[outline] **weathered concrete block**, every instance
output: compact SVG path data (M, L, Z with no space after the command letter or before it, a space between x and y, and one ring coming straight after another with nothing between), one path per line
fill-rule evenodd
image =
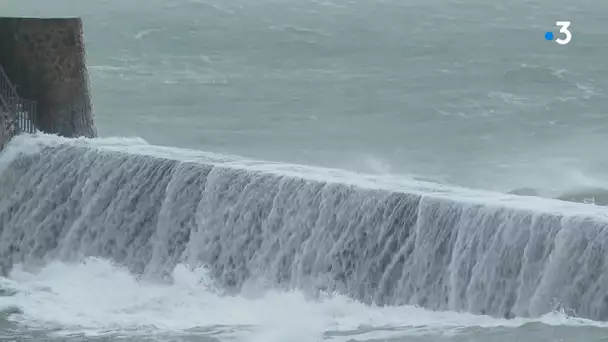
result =
M78 18L47 19L33 18L0 18L0 63L4 68L12 82L16 85L19 96L39 102L35 120L37 128L43 132L54 133L68 137L86 136L93 137L97 136L92 109L86 65L82 21Z

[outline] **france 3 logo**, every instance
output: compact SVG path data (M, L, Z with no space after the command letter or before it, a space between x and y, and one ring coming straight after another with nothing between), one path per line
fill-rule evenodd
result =
M552 31L549 31L545 33L545 38L547 41L551 41L555 40L555 42L561 45L565 45L569 43L570 42L572 38L572 34L569 28L572 22L568 21L557 21L556 26L560 27L559 33L560 33L566 36L562 38L556 36Z

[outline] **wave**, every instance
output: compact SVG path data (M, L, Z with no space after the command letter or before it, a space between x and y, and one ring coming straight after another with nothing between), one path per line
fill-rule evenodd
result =
M0 252L6 272L19 263L33 268L54 261L73 262L88 257L101 257L123 266L144 279L170 279L176 265L206 265L212 278L229 294L241 293L251 284L263 284L284 290L296 289L305 293L338 293L370 305L391 306L414 305L434 310L462 311L508 318L545 315L559 308L577 316L599 320L608 319L608 301L603 300L608 288L605 258L607 245L606 208L562 201L462 189L417 181L369 176L333 170L249 160L194 151L99 139L65 139L41 135L17 137L0 157Z
M132 337L167 336L211 337L219 340L254 341L319 341L325 339L334 341L375 340L417 336L465 335L471 331L479 332L499 328L514 330L533 326L541 331L565 327L576 330L594 328L604 330L608 325L602 323L568 317L562 313L553 312L534 319L521 318L509 320L452 312L435 312L411 306L389 307L368 306L337 294L327 294L315 301L301 291L284 291L269 289L250 289L237 296L227 296L221 287L215 284L206 267L191 268L186 265L177 265L172 272L173 283L165 284L139 279L127 270L103 259L88 258L78 263L53 262L35 271L19 266L15 268L10 280L4 280L0 286L11 290L11 297L0 297L0 311L12 311L11 322L27 326L30 332L53 331L53 336L65 338L70 336L111 337L127 334Z

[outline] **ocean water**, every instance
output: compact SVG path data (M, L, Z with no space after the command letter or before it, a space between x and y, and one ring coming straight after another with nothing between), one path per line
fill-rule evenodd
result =
M604 26L606 9L596 1L566 1L520 0L497 4L477 0L351 1L202 0L138 1L57 1L3 0L1 9L9 15L84 16L88 56L98 127L103 136L140 137L152 143L242 155L253 158L342 168L373 173L396 174L426 178L440 182L500 191L531 187L549 198L585 187L606 188L606 164L601 151L605 142L608 71L605 58L608 40ZM558 33L555 21L571 20L572 42L564 46L543 40L545 31Z
M608 6L596 1L520 0L496 4L478 0L329 0L139 0L67 1L0 0L0 15L39 16L83 16L98 140L70 140L43 135L18 137L0 156L0 335L3 340L60 341L450 341L605 341L608 337L608 236L608 165L603 148L608 142L608 78L606 21ZM558 32L555 21L571 20L572 41L564 46L544 40L545 31Z

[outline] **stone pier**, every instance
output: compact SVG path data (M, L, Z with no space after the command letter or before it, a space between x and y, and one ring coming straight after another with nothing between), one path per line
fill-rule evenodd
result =
M0 65L3 66L9 78L15 86L20 97L36 101L38 105L34 120L38 130L48 133L53 133L68 137L95 137L97 133L95 128L91 102L83 36L83 26L80 18L44 19L36 18L10 18L0 17Z

